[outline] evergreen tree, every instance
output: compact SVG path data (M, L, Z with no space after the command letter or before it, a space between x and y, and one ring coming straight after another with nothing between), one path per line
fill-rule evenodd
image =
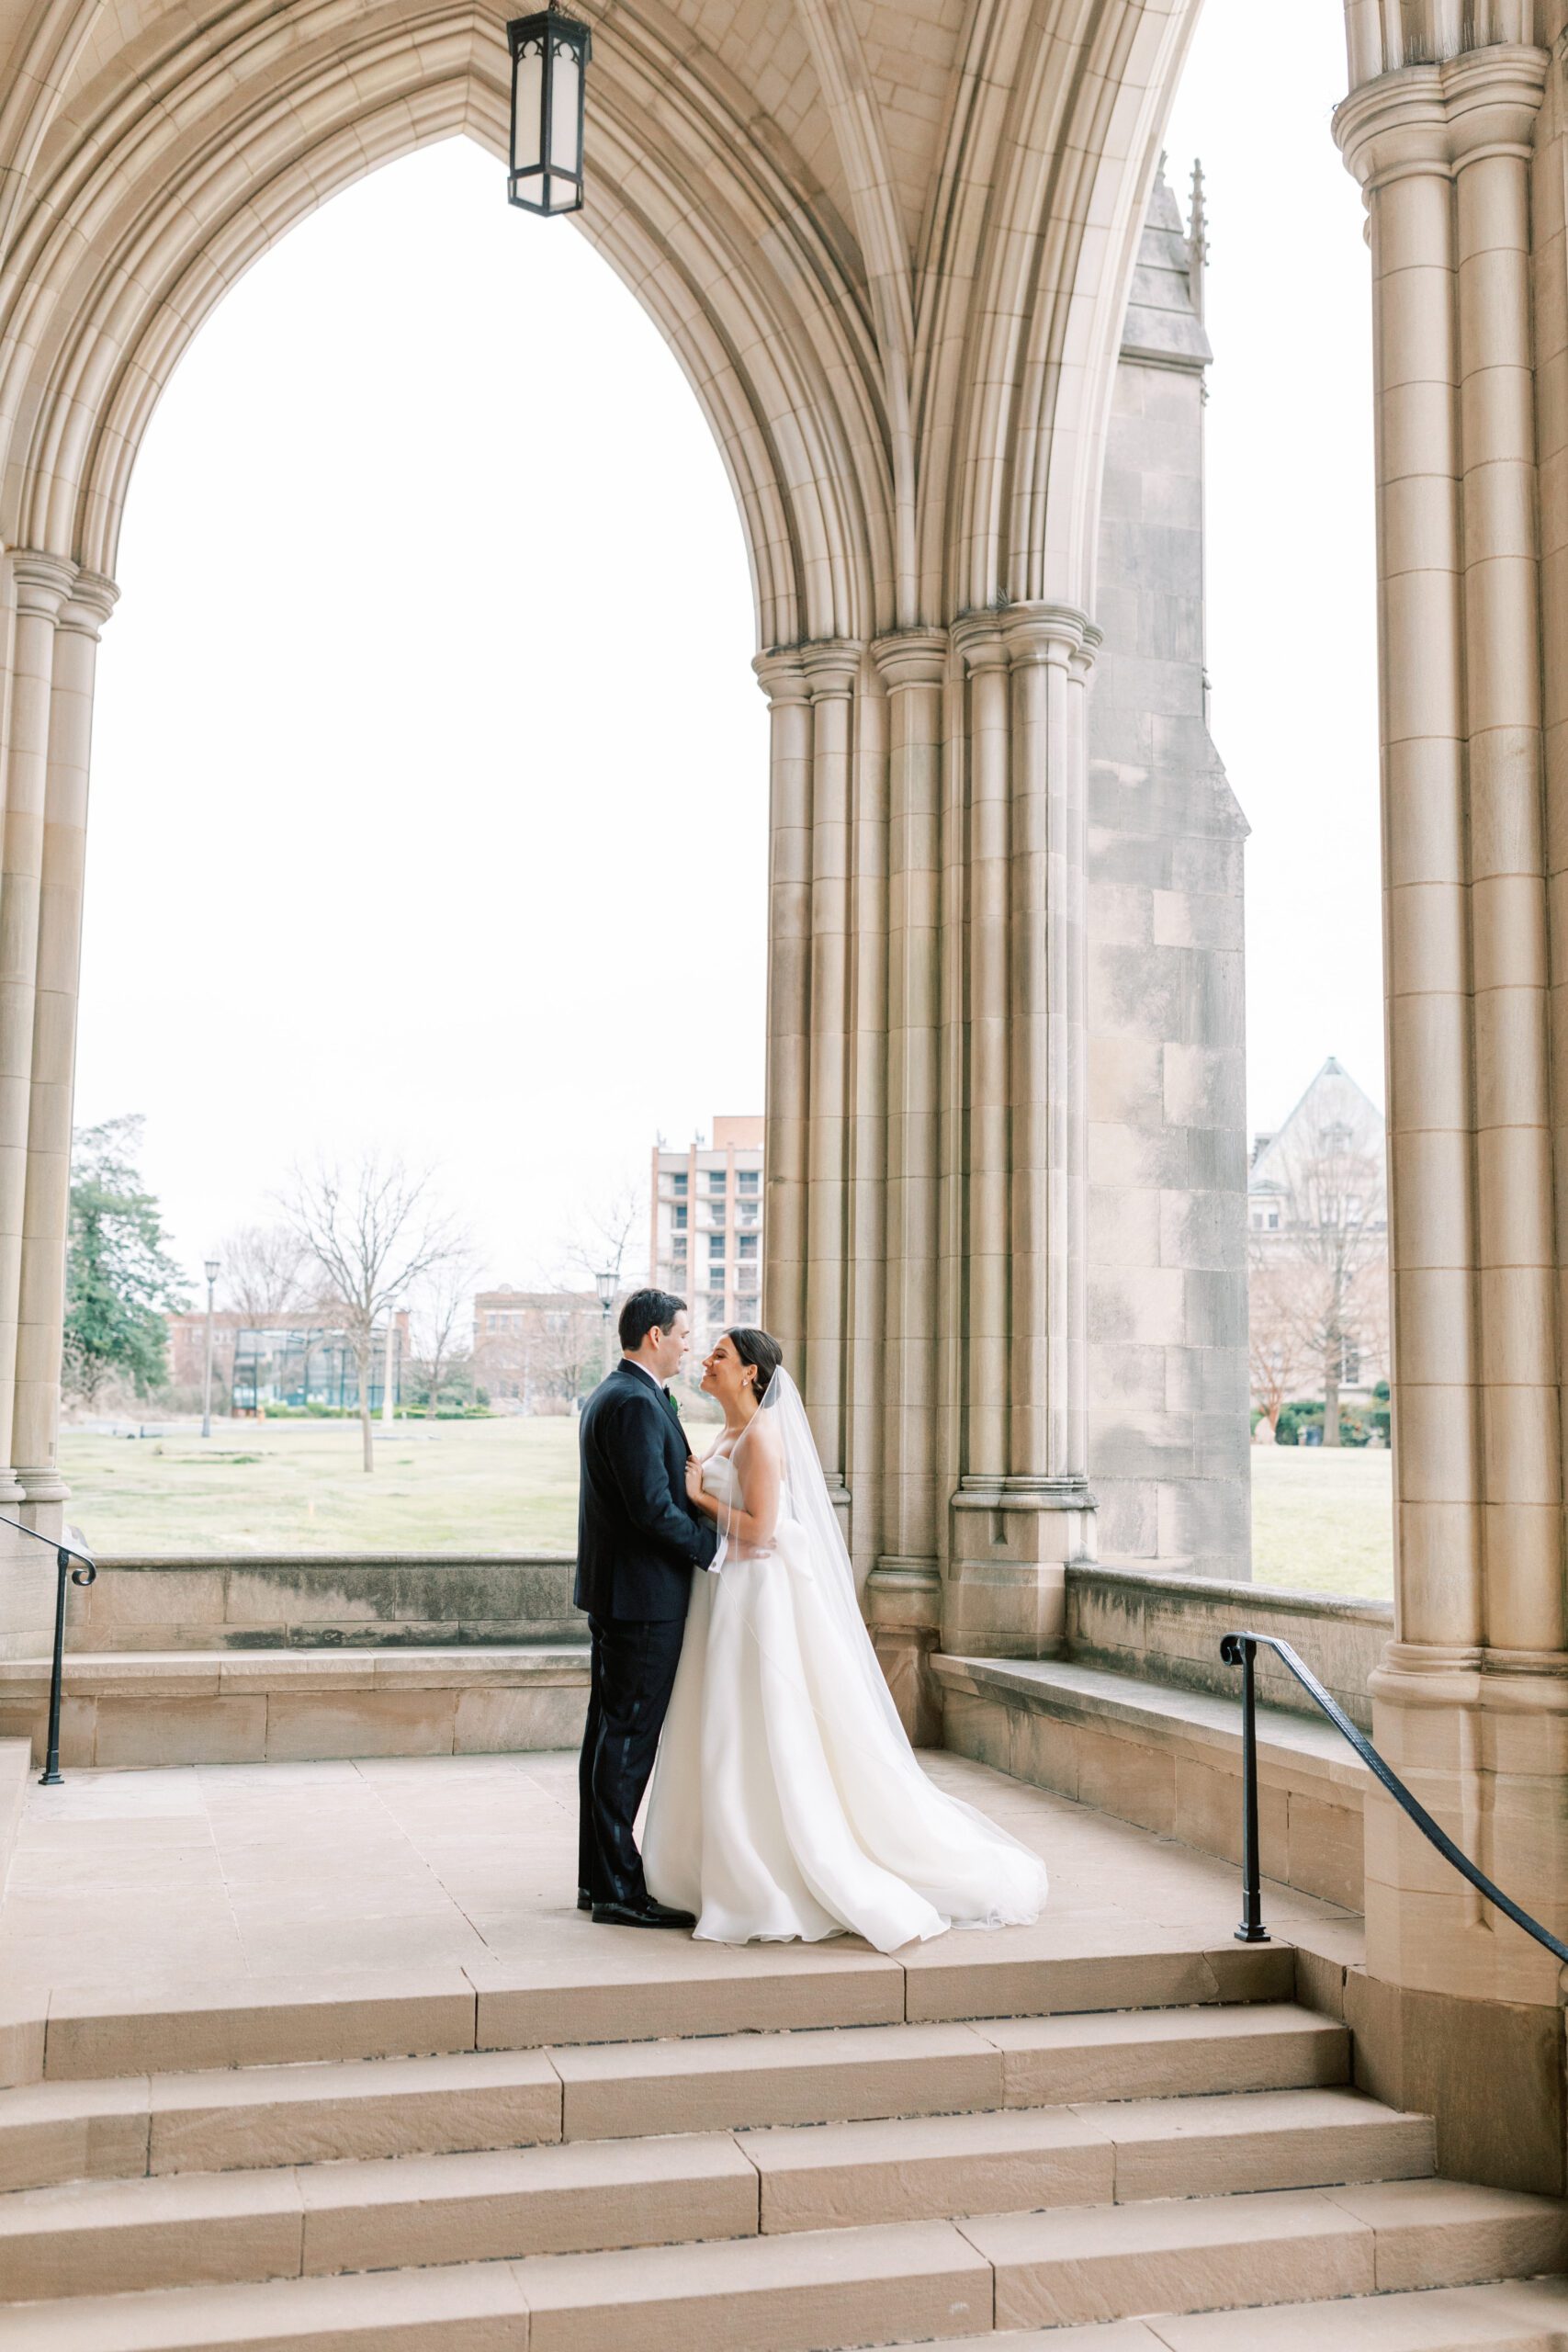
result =
M63 1358L64 1385L90 1405L111 1376L128 1380L140 1396L164 1382L167 1372L166 1312L184 1306L179 1271L167 1252L158 1203L144 1188L137 1167L142 1122L139 1116L124 1116L76 1133L73 1143Z

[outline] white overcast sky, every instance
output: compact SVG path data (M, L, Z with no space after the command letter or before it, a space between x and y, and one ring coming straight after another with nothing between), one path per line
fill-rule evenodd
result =
M458 141L378 172L299 226L239 285L183 360L147 435L129 503L118 570L122 598L100 654L77 1120L145 1114L145 1168L187 1266L234 1225L262 1216L294 1161L387 1143L437 1167L496 1281L547 1273L581 1206L644 1171L655 1131L682 1142L719 1113L761 1107L765 946L766 708L750 673L753 616L741 528L708 428L657 329L580 236L509 210L494 162ZM1211 204L1210 642L1214 733L1248 819L1249 1119L1274 1125L1330 1051L1381 1098L1368 282L1359 199L1328 134L1344 73L1338 6L1209 0L1168 140L1174 183L1202 155Z

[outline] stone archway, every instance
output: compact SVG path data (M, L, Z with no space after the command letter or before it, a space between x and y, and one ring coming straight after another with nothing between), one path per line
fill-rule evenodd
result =
M1100 438L1156 134L1185 36L1184 12L1131 5L1059 9L994 0L960 24L931 0L925 54L901 56L827 0L799 0L781 40L762 21L687 22L655 4L603 14L591 116L595 198L581 225L651 311L680 357L725 457L746 526L773 740L767 1316L795 1354L856 1552L877 1567L890 1653L929 1647L944 1620L970 1643L1034 1651L1057 1629L1063 1562L1092 1544L1084 1392L1083 748ZM462 132L501 151L505 60L499 17L398 6L220 12L196 32L152 9L113 32L91 6L40 19L13 109L5 343L0 348L0 533L12 555L15 647L4 888L12 909L12 1087L1 1096L0 1414L9 1495L47 1510L62 1498L52 1463L86 745L95 633L109 607L120 512L141 430L177 356L232 278L333 188L412 146ZM965 841L962 779L973 726L1003 743L1013 905L990 906ZM966 1244L972 1166L1005 1230L976 1250ZM758 98L787 64L797 100ZM908 119L885 101L903 75Z
M1059 1632L1064 1563L1092 1544L1087 1357L1086 699L1098 641L1095 559L1106 412L1137 239L1195 0L916 0L908 6L609 0L595 15L592 237L660 321L702 401L737 487L756 586L760 673L773 710L768 1316L795 1357L895 1666L931 1645L1039 1653ZM1351 91L1337 127L1368 195L1376 272L1401 1635L1377 1689L1381 1736L1463 1839L1559 1930L1568 1928L1561 1816L1568 1683L1562 1536L1562 1054L1565 390L1562 0L1347 0ZM500 146L501 16L392 4L40 1L0 22L8 64L0 123L0 521L9 593L0 922L0 1495L48 1522L62 1494L52 1463L93 642L111 603L118 508L157 388L225 284L310 206L377 161L455 131ZM1369 1871L1377 1968L1395 1984L1554 2007L1556 1988L1378 1815ZM42 1646L45 1580L8 1566L7 1640Z

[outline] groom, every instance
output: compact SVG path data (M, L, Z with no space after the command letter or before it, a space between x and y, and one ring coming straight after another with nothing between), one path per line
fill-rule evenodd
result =
M693 1928L693 1915L660 1905L649 1894L633 1834L636 1815L650 1773L680 1657L693 1570L708 1566L717 1548L717 1525L693 1511L686 1498L687 1442L668 1387L690 1349L686 1303L655 1288L630 1295L618 1317L622 1359L583 1406L580 1428L581 1476L576 1605L588 1612L592 1645L591 1697L580 1763L579 1908L591 1910L595 1922L646 1928Z

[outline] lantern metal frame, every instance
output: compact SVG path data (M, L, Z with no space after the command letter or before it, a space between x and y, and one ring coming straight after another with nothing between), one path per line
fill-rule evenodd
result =
M584 201L584 133L586 75L592 51L592 28L552 6L541 12L509 21L506 29L511 63L508 165L508 200L516 207L547 218L581 209ZM562 98L557 85L557 62L563 51L572 55L577 67L573 149L575 170L555 161L556 107ZM537 118L527 132L536 150L522 170L518 168L518 95L521 66L531 54L539 56L540 69ZM539 191L536 196L519 192L523 182L530 182ZM557 188L570 190L569 201L557 201Z

